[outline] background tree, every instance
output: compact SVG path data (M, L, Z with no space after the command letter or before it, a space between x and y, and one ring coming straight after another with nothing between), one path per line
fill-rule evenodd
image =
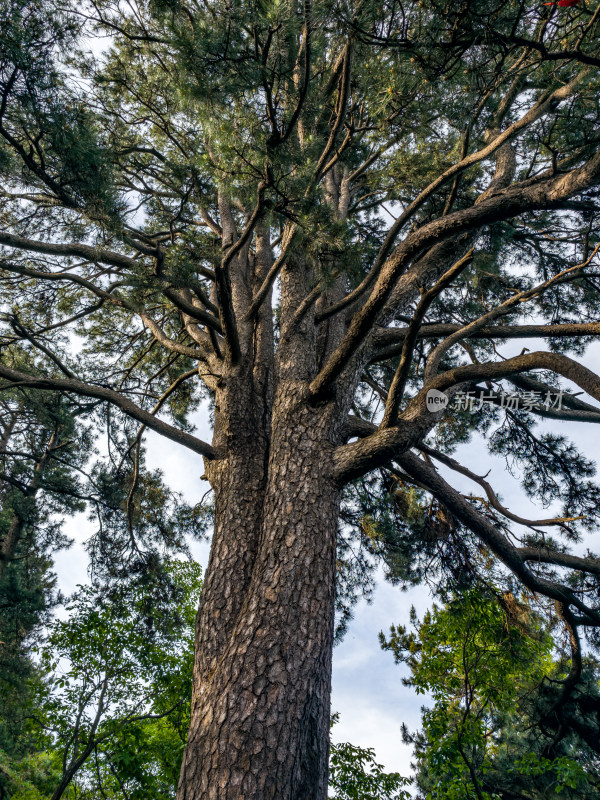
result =
M60 799L74 779L89 796L102 796L105 791L125 798L170 797L187 732L193 658L193 634L195 614L201 587L200 567L190 562L174 562L166 566L171 591L166 594L164 582L147 572L143 581L115 588L107 595L92 587L81 587L70 607L71 614L67 620L54 623L44 647L43 663L51 676L50 692L43 706L44 728L51 733L62 764L62 776L51 796L52 800Z
M346 577L338 604L369 578L362 552L375 552L398 567L399 580L423 576L440 587L477 580L483 569L548 601L570 633L575 681L583 675L579 629L597 642L599 559L569 551L570 542L596 523L598 493L591 463L558 434L533 433L537 418L598 423L599 407L567 391L559 409L554 393L573 384L599 401L600 378L575 358L597 333L598 93L598 8L582 4L569 9L517 2L429 3L140 2L128 5L102 0L70 7L4 0L0 68L3 199L0 272L8 318L0 371L3 389L35 390L99 403L89 422L107 432L107 450L130 524L106 529L105 543L128 534L130 558L137 564L132 520L138 507L149 521L161 495L144 505L143 429L149 428L203 456L214 495L214 533L198 619L190 732L180 777L179 799L252 797L305 800L326 797L331 660L337 563ZM560 497L564 506L555 516L525 520L506 509L492 486L450 454L475 432L487 434L492 450L528 467L524 487L542 506ZM453 396L471 389L485 391L489 403L476 410L431 412L425 400L430 389ZM207 397L214 411L211 444L196 437L186 415ZM471 479L484 499L461 494L435 468L436 463ZM538 338L535 351L505 355L500 348L506 339ZM521 409L504 407L507 383L522 397ZM21 349L36 359L19 368L15 360ZM341 519L345 524L339 563L335 556ZM201 509L182 515L192 529ZM363 549L353 564L352 540Z
M401 777L399 773L385 773L382 765L376 762L374 749L370 748L361 748L346 742L332 745L330 756L330 787L334 800L405 800L411 795L402 788L410 783L409 779ZM331 721L335 724L338 718L337 713Z
M34 392L26 394L14 389L1 394L2 418L0 441L0 493L2 505L0 522L0 796L8 796L7 776L13 773L19 764L25 769L31 767L27 757L37 751L37 735L30 722L42 689L42 674L31 657L30 649L39 638L43 627L49 621L49 611L60 599L51 570L53 552L67 545L58 516L84 509L81 484L74 469L90 446L90 439L74 431L77 410L63 397L43 398Z
M123 591L122 580L139 585L140 573L155 584L155 594L171 591L172 581L161 563L165 555L186 551L185 538L190 531L189 514L162 484L158 473L144 475L138 482L135 504L127 502L131 492L132 477L112 463L93 462L93 438L81 417L94 410L94 404L72 401L63 396L44 397L43 393L17 388L2 392L2 433L0 439L0 494L3 502L0 517L0 680L0 796L13 796L16 786L35 786L51 795L59 781L51 736L42 735L35 720L45 692L45 673L32 653L44 638L51 613L63 599L55 589L55 577L52 572L52 553L70 544L62 532L62 518L88 508L99 527L87 543L96 580L105 592Z
M130 800L143 797L172 798L189 723L195 616L201 585L199 566L187 561L171 561L154 574L148 570L142 579L111 587L81 586L69 605L69 618L52 621L45 642L41 645L35 701L20 710L33 746L18 761L14 756L5 774L6 796L21 800L57 800L62 797L108 797Z
M420 694L429 693L434 705L423 709L423 730L415 735L404 729L405 740L415 745L418 797L440 800L509 800L513 798L592 798L597 795L600 778L598 754L598 659L587 656L579 681L573 681L568 655L561 646L561 630L555 626L556 641L546 623L530 606L507 593L503 596L478 589L455 596L444 608L435 608L419 623L413 612L414 632L393 625L389 638L380 633L383 648L392 651L397 662L405 662L410 668L410 676L404 680Z

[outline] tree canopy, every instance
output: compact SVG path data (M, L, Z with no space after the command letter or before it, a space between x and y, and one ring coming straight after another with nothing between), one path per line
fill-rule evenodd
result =
M80 586L68 605L69 617L55 619L38 647L37 669L22 684L32 700L26 706L20 698L20 723L12 748L4 741L1 748L1 795L22 800L58 800L62 797L168 798L172 796L187 732L192 675L195 615L201 586L200 567L189 561L172 561L163 565L163 574L147 574L144 581L111 587Z

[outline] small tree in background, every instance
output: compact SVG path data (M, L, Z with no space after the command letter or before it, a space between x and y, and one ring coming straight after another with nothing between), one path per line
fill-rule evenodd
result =
M201 588L200 567L190 562L174 561L166 563L158 574L147 573L144 580L100 591L94 586L80 587L68 606L69 618L52 622L40 651L41 659L35 701L21 711L34 747L19 760L14 758L6 775L6 796L21 800L58 800L62 797L111 797L133 800L150 797L166 800L173 796L189 723L195 613Z
M382 647L393 652L396 662L408 664L411 673L403 683L432 698L433 705L422 710L423 729L414 735L404 727L405 742L415 745L417 797L435 800L501 800L524 797L542 800L551 796L571 800L596 798L600 784L600 762L596 746L600 705L598 660L588 655L584 660L581 674L576 675L563 646L560 629L552 631L527 603L519 602L511 593L501 594L479 589L457 595L443 608L434 607L420 622L412 611L413 632L393 625L389 636L380 635Z

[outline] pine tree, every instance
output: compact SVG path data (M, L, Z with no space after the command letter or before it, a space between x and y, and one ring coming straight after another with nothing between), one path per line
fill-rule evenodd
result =
M580 628L596 642L599 559L574 555L568 544L596 524L598 506L593 464L558 433L533 432L537 420L599 422L599 407L566 390L563 378L600 401L600 378L577 358L597 334L598 96L598 12L582 4L569 8L512 2L279 2L156 0L125 5L106 0L55 7L40 0L4 0L0 69L0 161L3 197L0 271L6 320L2 332L1 388L89 403L89 429L106 431L109 467L100 483L116 509L104 531L104 563L146 570L134 524L141 514L140 536L155 540L203 520L203 508L184 510L176 521L165 518L165 493L144 468L142 434L148 428L202 456L215 499L212 549L198 617L191 724L177 798L325 800L327 783L330 684L335 602L347 614L354 593L369 582L367 552L383 557L401 579L465 585L493 566L499 577L543 598L569 632L575 675L581 666ZM528 470L523 486L542 506L561 498L564 507L550 518L526 520L507 510L489 482L453 458L451 451L476 433L487 436L491 449ZM188 416L205 399L214 412L211 444L196 437ZM435 464L474 480L483 499L458 493ZM538 339L535 350L503 356L506 339Z

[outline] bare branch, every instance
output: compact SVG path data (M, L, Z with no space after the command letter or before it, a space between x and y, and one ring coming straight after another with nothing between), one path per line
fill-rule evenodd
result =
M540 351L530 352L499 362L494 362L483 364L472 364L454 368L443 373L435 378L426 385L420 394L432 388L443 390L461 383L474 381L499 379L536 369L545 369L553 371L567 379L572 381L596 400L600 401L600 378L593 372L582 365L562 354Z
M532 108L519 120L494 137L485 147L463 158L439 176L416 197L402 213L390 228L374 263L368 274L354 291L324 312L323 317L330 316L347 307L360 297L373 283L382 269L399 233L414 214L441 186L473 165L487 158L517 135L522 130L528 127L541 117L554 109L559 102L572 94L586 73L581 72L571 82L552 91L546 91Z
M123 395L110 389L73 379L55 379L33 375L17 371L0 364L0 377L8 382L8 386L74 393L81 396L97 398L112 404L131 417L144 424L149 428L166 437L211 460L220 457L219 453L209 444L157 418L151 413L134 404Z
M336 117L329 136L328 140L315 168L315 180L317 181L321 178L334 147L339 132L344 120L350 89L352 50L350 42L345 45L341 73L339 84L338 96L336 106Z
M526 561L548 564L561 567L565 567L579 571L597 575L600 575L600 560L591 558L580 557L550 549L546 547L523 547L517 549L521 558Z
M513 325L506 325L484 326L474 331L467 330L468 327L450 323L430 324L422 325L416 333L417 339L446 337L464 330L464 335L459 338L519 339L534 338L562 338L594 336L600 336L600 323L596 322L580 323ZM403 344L409 329L410 328L390 328L377 332L373 339L374 346L381 348L376 350L372 357L371 361L376 362L394 357L402 352Z
M425 434L436 424L438 417L436 413L427 410L426 397L430 389L455 391L461 384L505 378L534 369L544 369L551 370L576 384L595 399L600 401L600 378L590 370L562 354L543 352L534 352L521 355L505 361L485 364L472 364L455 368L438 376L426 385L409 403L393 427L379 429L371 435L356 442L343 445L337 448L334 455L334 473L337 480L343 484L395 459L402 453L417 445Z
M442 502L454 516L474 533L522 582L528 589L569 606L575 606L584 616L588 625L600 626L600 610L586 606L572 590L553 581L534 575L526 565L525 559L504 534L482 515L449 484L442 478L436 470L412 453L406 452L396 459L401 467L412 477L424 484L432 494Z
M395 421L408 377L413 353L417 338L418 331L422 321L429 307L436 297L472 262L474 255L474 247L460 259L427 291L423 295L418 305L405 337L399 363L390 387L384 415L381 423L381 427L389 427Z
M179 309L193 319L212 329L221 335L222 329L219 319L212 314L190 303L178 292L172 288L168 287L163 289L164 295Z
M16 334L26 339L37 349L48 357L63 373L68 378L74 378L76 377L60 359L48 348L36 339L22 324L16 315L8 315L8 319Z
M565 527L566 523L578 520L584 517L561 518L551 518L536 520L527 519L513 513L501 503L489 482L482 476L477 475L453 458L432 448L423 445L419 445L420 450L442 463L451 469L471 479L483 488L490 506L508 519L522 525L529 527L541 527L560 526Z
M451 335L437 346L430 355L425 370L425 380L429 380L436 374L443 355L459 340L483 327L493 320L508 313L517 305L528 301L544 293L547 289L578 277L583 269L589 264L600 248L600 243L593 251L590 256L581 263L576 265L561 272L544 282L529 289L516 293L498 306L489 311Z
M241 354L238 332L232 300L229 270L229 266L233 258L237 256L249 240L264 211L264 194L268 185L268 181L261 181L258 187L256 204L252 214L242 233L236 241L225 249L220 265L216 270L216 289L218 304L220 312L220 318L225 344L226 359L233 364L237 363Z
M281 253L271 267L262 284L256 293L245 316L246 320L252 318L257 312L271 289L274 282L284 262L295 235L297 228L296 224L291 224L285 228L283 235Z
M0 231L0 244L14 248L48 255L65 257L72 256L96 263L103 263L118 267L131 269L137 265L137 261L132 258L101 247L96 247L79 243L66 243L62 244L37 241Z

